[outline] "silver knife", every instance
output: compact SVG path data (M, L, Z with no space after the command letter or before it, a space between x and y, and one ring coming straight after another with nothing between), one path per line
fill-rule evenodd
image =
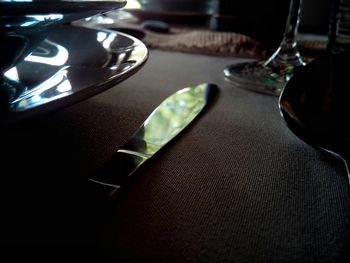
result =
M195 86L191 86L180 90L166 98L150 115L136 132L131 137L127 143L113 155L111 159L98 170L90 180L106 189L104 189L109 195L113 195L116 191L129 182L129 180L138 169L142 165L153 156L164 146L174 138L189 125L208 104L216 93L217 89L217 85L204 83Z

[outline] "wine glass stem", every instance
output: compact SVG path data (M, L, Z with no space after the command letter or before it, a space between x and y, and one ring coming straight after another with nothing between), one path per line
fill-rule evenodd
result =
M288 64L292 66L296 66L305 65L305 63L303 62L297 49L297 45L296 38L298 31L299 22L301 5L302 0L291 0L285 30L282 41L279 47L276 51L264 64L266 66L272 63L280 64Z
M300 7L302 0L291 0L290 5L289 13L288 16L285 30L284 35L282 42L295 42L296 36L298 32L299 21L300 15Z

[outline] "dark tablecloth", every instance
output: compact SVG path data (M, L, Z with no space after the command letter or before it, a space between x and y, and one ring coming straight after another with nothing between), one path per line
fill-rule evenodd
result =
M117 86L94 97L66 108L17 125L1 128L1 143L1 247L22 247L58 249L62 252L71 248L110 256L129 262L346 262L349 244L350 202L345 170L340 162L324 155L299 140L286 126L279 113L278 98L264 95L233 87L224 80L222 70L227 64L242 61L238 59L151 50L148 62L138 73ZM96 198L85 185L90 173L110 158L114 151L124 143L158 104L177 89L202 82L216 83L220 89L217 99L206 112L144 167L130 188L110 202Z

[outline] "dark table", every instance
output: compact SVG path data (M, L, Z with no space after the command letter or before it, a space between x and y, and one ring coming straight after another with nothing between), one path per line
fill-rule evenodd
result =
M278 98L264 95L233 87L223 79L222 69L227 65L242 59L197 55L151 50L148 62L138 73L117 86L96 96L67 108L15 125L1 128L1 236L1 248L32 248L34 252L44 249L56 249L61 252L81 249L94 254L109 255L127 262L347 262L350 232L350 201L345 170L341 163L315 150L298 139L286 126L279 113ZM158 104L177 89L202 82L216 83L220 89L217 99L207 111L142 169L133 185L112 201L97 198L86 182L92 171L103 164L132 134Z

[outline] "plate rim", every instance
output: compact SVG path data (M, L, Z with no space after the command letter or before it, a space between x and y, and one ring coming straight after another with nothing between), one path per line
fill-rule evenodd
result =
M142 49L144 53L142 57L125 72L120 72L107 79L102 80L98 82L77 90L72 93L65 96L42 104L22 111L14 111L10 110L0 113L0 124L9 124L24 120L39 115L64 108L88 99L113 87L132 76L141 69L148 59L149 55L149 51L145 44L141 40L122 32L116 30L95 28L90 28L81 26L69 25L64 25L57 28L68 28L71 30L78 30L82 29L95 32L102 31L113 33L117 33L117 36L121 36L133 40L133 44L131 47L134 51L136 47ZM89 69L103 69L103 67L88 66ZM79 65L71 65L72 70L79 67ZM25 61L20 63L26 63Z

